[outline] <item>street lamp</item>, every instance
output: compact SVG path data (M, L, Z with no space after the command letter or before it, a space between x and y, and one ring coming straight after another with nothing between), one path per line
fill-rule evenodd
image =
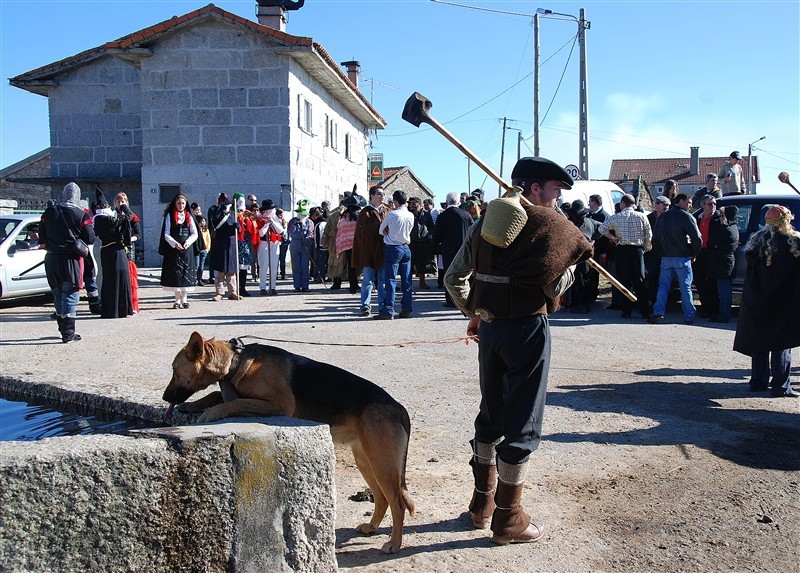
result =
M585 20L585 10L581 7L578 17L568 14L560 13L545 9L537 8L534 18L535 38L534 42L535 48L535 72L534 127L534 154L538 156L538 130L539 126L538 113L538 89L539 61L538 50L539 46L538 37L538 16L548 17L559 16L570 19L578 23L578 38L580 57L579 108L579 150L578 165L581 177L587 180L589 179L588 161L588 94L586 48L586 30L590 29L591 23Z
M756 194L756 186L755 181L753 177L753 170L752 153L754 148L754 144L766 138L766 136L763 136L748 145L748 193L752 188L752 194Z

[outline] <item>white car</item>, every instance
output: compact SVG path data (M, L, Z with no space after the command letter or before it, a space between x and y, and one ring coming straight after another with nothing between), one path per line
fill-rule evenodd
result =
M47 282L44 265L44 258L46 253L45 249L31 248L39 242L31 239L38 236L38 226L42 215L9 214L11 215L0 215L0 299L8 299L25 296L45 294L52 292Z

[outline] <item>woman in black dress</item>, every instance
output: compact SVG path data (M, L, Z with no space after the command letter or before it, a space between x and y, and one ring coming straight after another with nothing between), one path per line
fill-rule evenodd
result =
M100 254L102 274L100 297L101 318L125 318L133 313L130 273L126 248L131 245L131 223L132 213L126 205L115 214L99 188L96 192L97 208L95 212L94 223L96 236L100 242Z
M190 247L197 240L198 231L193 218L187 209L188 200L183 194L178 194L170 203L165 210L159 252L163 257L161 279L161 284L164 290L175 293L174 309L189 308L188 293L193 291L196 284L196 271L194 261L194 252Z

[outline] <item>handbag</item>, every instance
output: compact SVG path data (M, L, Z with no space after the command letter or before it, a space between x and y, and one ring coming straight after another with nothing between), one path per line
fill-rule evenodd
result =
M89 248L85 242L80 238L76 234L72 228L68 223L63 211L59 208L59 212L69 235L72 240L72 248L73 254L83 258L89 258Z

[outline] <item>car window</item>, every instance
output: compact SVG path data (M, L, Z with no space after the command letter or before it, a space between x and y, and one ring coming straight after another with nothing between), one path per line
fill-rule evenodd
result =
M738 225L740 236L743 237L746 235L748 228L748 224L750 220L750 216L752 207L751 205L738 205Z
M8 236L19 223L19 219L0 218L0 241L5 240Z

